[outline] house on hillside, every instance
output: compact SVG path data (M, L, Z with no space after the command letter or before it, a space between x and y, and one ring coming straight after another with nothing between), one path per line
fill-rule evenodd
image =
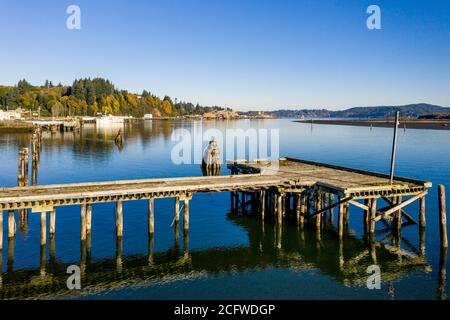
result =
M5 110L0 110L0 120L18 120L22 119L22 111L21 109L17 109L15 110L11 110L3 111Z

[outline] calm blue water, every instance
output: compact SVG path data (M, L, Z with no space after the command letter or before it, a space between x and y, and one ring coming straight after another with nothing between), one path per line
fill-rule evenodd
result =
M147 234L146 201L124 202L124 231L121 262L119 264L115 235L114 204L97 204L93 206L92 247L82 282L83 290L74 292L65 287L67 265L80 263L79 206L66 206L57 208L55 254L50 258L50 243L46 247L45 264L41 264L39 238L39 214L29 213L28 231L18 231L14 241L13 256L8 248L6 214L4 220L4 242L0 294L2 298L50 297L140 299L210 298L271 299L360 299L364 298L387 299L439 299L448 288L439 287L439 237L436 186L441 183L450 186L450 131L401 129L399 133L396 174L434 182L427 199L426 265L418 265L379 249L378 254L382 284L380 290L367 290L365 268L372 263L368 255L351 265L339 266L339 248L337 239L332 232L323 234L319 242L313 230L300 231L293 225L282 226L281 249L277 248L277 231L272 222L230 214L229 193L197 194L191 202L188 253L184 253L183 234L177 240L172 226L173 199L156 199L156 209L153 265L148 266L149 243ZM81 134L44 134L37 184L203 175L199 165L175 165L171 160L171 150L175 142L170 139L173 130L179 128L192 129L192 123L187 121L155 121L126 127L124 147L120 151L113 143L117 130L97 129L87 126ZM290 120L242 120L230 122L206 122L202 129L215 128L223 131L227 128L263 128L280 130L280 156L287 156L389 173L392 130L387 128L372 128L294 123ZM0 186L17 186L17 155L20 147L29 146L28 134L0 134ZM362 210L351 207L349 228L353 234L344 240L344 256L347 263L366 250L367 246L363 239ZM418 226L409 226L402 230L401 247L413 253L418 251ZM388 235L379 224L376 237L379 242ZM419 212L416 203L406 209L415 218ZM224 165L221 174L229 174Z

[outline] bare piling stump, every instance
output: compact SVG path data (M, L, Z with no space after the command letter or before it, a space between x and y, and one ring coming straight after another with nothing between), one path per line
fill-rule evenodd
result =
M148 201L148 233L150 234L154 234L154 198L150 198Z
M8 237L14 237L16 233L16 226L14 214L14 210L9 210L8 213Z
M117 201L116 206L116 235L121 238L123 235L123 206L122 201Z
M45 246L46 244L46 213L47 212L43 211L40 216L40 242L41 246Z
M49 231L50 237L53 237L55 233L56 214L56 208L53 208L50 212L50 229Z
M443 185L439 185L438 188L438 198L439 210L440 232L440 237L441 247L444 248L448 248L447 230L446 215L446 203L445 186Z

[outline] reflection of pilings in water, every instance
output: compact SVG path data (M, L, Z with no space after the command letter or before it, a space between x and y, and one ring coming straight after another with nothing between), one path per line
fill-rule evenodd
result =
M43 277L46 275L46 245L41 245L40 248L40 276Z
M189 232L188 230L184 230L184 259L187 260L189 259Z
M446 267L448 248L444 247L443 247L440 250L439 274L438 279L438 285L439 283L438 289L439 299L444 300L446 300L446 295L445 291L446 285Z
M0 249L0 290L2 289L3 285L3 253L1 247Z
M122 251L123 247L122 236L117 236L116 239L116 271L119 273L121 273L123 269L123 260Z
M148 265L152 265L154 261L154 234L152 233L148 233Z
M419 256L421 257L425 257L426 252L425 243L425 229L424 227L420 227L419 230Z
M8 254L7 265L7 270L8 272L12 272L13 271L14 257L15 238L16 237L9 237L8 240L8 249L7 256Z
M84 275L86 270L86 264L87 252L86 239L82 239L81 241L80 239L80 267L81 275Z

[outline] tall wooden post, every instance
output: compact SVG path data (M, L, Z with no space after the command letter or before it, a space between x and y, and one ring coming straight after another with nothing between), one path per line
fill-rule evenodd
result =
M150 234L154 234L154 198L150 198L148 201L148 233Z
M49 233L51 238L53 237L55 233L56 215L56 209L55 207L50 211L49 216L50 214L50 228Z
M239 210L239 193L240 192L236 191L234 193L234 211L237 213Z
M399 209L396 213L396 217L395 219L397 230L400 231L402 227L402 209ZM398 195L396 203L398 205L402 203L402 197Z
M46 212L44 211L42 211L40 217L40 242L41 246L45 246L46 244Z
M174 220L175 224L179 224L180 216L180 202L179 197L175 197L174 210Z
M329 193L328 196L328 205L331 207L334 203L334 195L333 193ZM329 220L333 225L334 219L334 208L330 208L329 211Z
M424 195L421 199L420 197L420 208L419 219L419 223L420 227L425 227L426 225L426 198Z
M118 200L116 204L116 235L121 238L123 235L123 205L121 200Z
M396 150L397 136L397 132L399 117L399 113L397 110L395 118L394 131L392 147L391 159L390 176L390 181L391 185L393 183L394 173L395 162Z
M444 248L448 248L447 230L446 215L446 205L445 186L443 185L439 185L438 188L438 198L439 210L440 232L441 247Z
M151 265L153 264L154 258L154 235L153 233L149 233L148 236L148 264Z
M183 224L184 230L186 233L189 229L189 199L185 198L187 199L184 199L184 213Z
M92 225L92 204L90 203L89 202L86 206L86 231L88 237L91 233Z
M10 238L15 236L16 232L16 227L14 214L14 210L9 210L8 213L8 237Z
M86 205L84 202L80 207L80 237L81 241L85 241L86 239ZM117 223L116 224L117 226Z

